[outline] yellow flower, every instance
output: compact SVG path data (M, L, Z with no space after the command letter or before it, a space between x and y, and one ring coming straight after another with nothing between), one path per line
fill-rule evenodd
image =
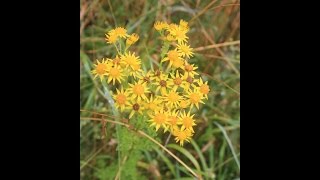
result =
M116 43L118 36L116 34L112 33L110 34L105 34L106 38L104 39L106 40L108 44L112 44Z
M164 95L163 96L162 98L165 103L165 105L166 105L170 108L177 108L179 107L179 103L182 98L179 94L179 93L174 90L170 90L169 93L168 93Z
M168 114L161 109L162 110L156 111L155 111L154 115L149 115L151 119L150 118L149 122L152 122L150 126L154 126L156 127L156 131L158 131L158 129L162 126L165 130L167 129L168 121Z
M181 55L183 57L188 57L186 58L190 59L190 55L192 57L194 53L192 52L193 48L189 48L191 47L189 46L183 42L182 43L177 45L178 51Z
M115 104L116 108L120 109L120 111L122 111L127 107L125 106L129 106L130 105L128 99L129 99L128 97L128 93L126 91L125 92L121 86L121 88L120 92L117 88L116 90L117 94L115 95L113 95L114 101L115 99Z
M176 143L180 142L180 146L183 146L184 142L185 141L190 142L192 135L193 135L191 131L190 130L181 128L180 130L178 129L179 130L175 130L174 136L175 136Z
M180 127L183 129L187 129L191 131L193 134L194 132L193 126L197 125L195 124L195 120L193 119L194 115L194 114L190 116L190 110L186 115L185 110L182 114L181 112L178 123L179 124L183 125Z
M127 30L125 28L121 27L116 27L118 28L115 28L113 32L114 32L114 34L118 37L124 38L128 37Z
M162 74L164 73L160 74L158 78L154 80L156 80L155 84L154 82L153 84L157 86L156 91L157 93L160 89L161 94L163 95L167 93L167 89L171 88L170 89L172 88L170 87L174 84L171 84L168 80L168 75L166 74Z
M130 52L126 53L120 57L121 61L120 63L124 65L125 68L131 67L132 71L133 70L137 67L136 66L141 64L141 59L140 61L139 56L135 56L135 53L130 54L132 53L129 51Z
M189 23L181 19L179 24L180 28L182 28L184 30L188 31L189 29L188 24Z
M168 25L166 22L158 21L157 20L154 24L154 28L158 31L160 31L166 28Z
M148 100L147 98L145 105L145 109L147 109L153 112L161 109L161 106L160 105L162 102L158 97L157 95L154 99L154 97L152 94Z
M186 62L184 66L185 75L187 75L193 78L195 75L199 75L198 73L193 70L195 70L199 68L193 65L195 64L190 64Z
M178 128L178 119L179 121L178 116L178 114L179 112L175 110L174 111L170 111L168 114L168 122L169 126L168 126L170 129L171 133L174 133L174 130Z
M142 99L146 100L147 98L145 94L145 93L149 93L150 92L149 89L144 82L140 80L134 84L131 84L129 83L130 88L128 88L128 93L131 94L131 98L134 99L138 98L137 99L139 102Z
M127 109L129 109L131 111L129 115L129 119L131 119L134 114L137 113L141 114L142 116L144 108L142 105L142 102L138 100L136 100L138 101L134 100L130 102L129 103Z
M179 87L183 87L183 85L187 82L183 81L183 80L180 73L178 71L177 69L175 76L174 73L170 73L171 78L168 79L170 80L168 80L170 84L174 84L173 85L172 89L176 91Z
M173 31L174 29L178 28L178 25L174 23L169 24L166 28L169 32Z
M199 90L199 92L203 94L206 99L208 99L208 96L207 95L210 91L210 89L208 85L207 86L208 81L207 80L204 84L201 78L198 80Z
M169 29L170 34L177 40L180 45L181 43L182 42L187 42L188 37L186 35L187 31L186 29L179 26L178 27L174 27Z
M98 76L99 76L101 81L104 79L104 75L107 75L107 73L110 69L112 65L109 59L105 60L106 59L102 59L102 62L99 62L99 60L97 60L97 64L94 64L95 69L90 72L94 75L94 79Z
M188 92L187 90L187 95L185 95L190 104L191 104L190 109L195 105L197 108L198 110L199 108L199 103L205 104L204 103L202 100L203 98L202 94L195 89L193 91L189 90Z
M140 36L135 33L134 33L132 34L127 38L126 43L129 47L131 45L134 44L137 40L138 42L139 37Z
M163 62L168 61L169 59L169 63L168 67L178 68L183 66L183 62L184 64L182 57L181 59L181 55L177 50L176 48L175 50L171 50L167 53L167 57L164 58L160 61Z
M113 86L114 85L116 80L120 83L124 80L123 77L123 73L122 73L123 71L120 66L115 66L111 68L110 69L107 73L106 76L107 74L108 78L107 82L110 83L112 81Z

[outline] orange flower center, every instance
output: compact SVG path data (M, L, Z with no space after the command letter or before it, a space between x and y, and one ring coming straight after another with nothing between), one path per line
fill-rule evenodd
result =
M140 107L139 104L137 104L137 103L133 105L133 110L138 111Z
M162 80L160 82L160 86L165 87L166 87L166 81Z
M120 74L120 70L114 67L110 69L109 73L111 77L118 77Z
M187 117L183 118L183 125L187 128L191 128L193 123L193 121L191 117Z
M158 113L160 114L157 114L154 118L155 123L160 124L164 123L166 120L166 116L162 113Z
M210 90L208 85L206 84L202 84L200 87L200 92L204 94L208 94Z
M193 70L193 66L192 66L188 64L185 65L185 70L189 72L191 72Z
M141 84L138 84L134 85L133 89L133 93L135 93L137 95L142 95L144 92L144 88Z
M97 65L96 70L97 74L101 75L105 73L106 72L106 68L107 68L106 64L102 63L101 63Z
M180 85L182 83L182 79L180 78L175 78L174 81L175 85Z
M200 95L196 93L191 93L190 96L190 101L193 103L198 103L200 100Z
M117 95L117 96L116 100L119 105L124 105L126 101L126 96L124 94L121 94Z

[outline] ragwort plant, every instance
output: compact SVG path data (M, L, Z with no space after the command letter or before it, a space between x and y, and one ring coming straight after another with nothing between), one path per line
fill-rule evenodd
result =
M97 61L92 72L95 78L99 77L100 80L108 83L116 87L115 91L110 93L115 102L115 106L122 114L132 120L144 120L138 116L147 116L150 120L143 122L151 124L149 126L157 132L161 129L164 132L171 133L175 138L176 142L183 146L185 141L189 142L195 132L196 120L194 110L199 110L200 106L208 97L210 90L208 83L202 79L197 71L198 67L194 64L190 63L188 60L194 56L193 50L188 43L188 38L187 33L189 30L188 21L180 20L179 24L157 21L154 25L155 30L159 32L163 44L161 48L160 63L158 69L145 71L141 68L142 64L140 57L134 52L130 51L130 47L136 43L139 39L139 35L135 34L128 34L126 29L122 27L118 27L107 32L106 37L106 42L115 46L117 54L114 58L105 58Z

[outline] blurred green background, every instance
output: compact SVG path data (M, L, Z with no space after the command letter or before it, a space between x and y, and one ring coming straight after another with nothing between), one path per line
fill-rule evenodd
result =
M217 179L221 180L240 179L240 40L240 1L234 0L223 0L217 1L201 0L95 0L80 0L80 110L86 110L94 112L112 115L112 110L103 93L103 88L99 80L92 80L90 73L93 64L96 60L108 57L113 59L116 54L114 46L105 43L105 32L118 26L126 27L129 34L136 33L140 36L139 41L130 49L139 55L146 69L150 67L150 63L158 59L161 46L158 33L153 29L153 25L156 20L178 23L180 19L186 20L191 28L188 33L190 46L195 49L195 55L190 62L196 64L203 79L208 81L211 91L205 105L201 105L196 115L197 119L197 124L192 143L186 143L182 149L176 146L172 137L165 146L196 172L203 179ZM157 145L125 128L117 128L111 124L104 124L98 121L91 121L87 119L80 119L80 179L138 179L194 179L191 173ZM138 127L164 145L169 135L161 133L157 135L146 127L144 123L135 123L134 127ZM81 112L80 117L102 117L94 113ZM116 136L117 132L120 137L118 142Z

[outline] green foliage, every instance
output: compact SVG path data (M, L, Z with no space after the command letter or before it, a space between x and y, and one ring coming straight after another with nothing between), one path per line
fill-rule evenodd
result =
M120 179L133 180L148 179L144 175L140 173L137 166L137 162L143 158L143 151L150 151L154 146L153 142L147 141L142 137L138 136L135 129L129 129L125 127L119 127L119 145L116 151L120 151L121 157L121 166ZM113 159L110 164L107 163L106 158L100 158L103 156L99 156L96 163L98 170L94 173L95 177L102 180L109 179L114 179L119 171L119 165L117 161ZM132 127L136 127L140 130L147 130L151 132L155 132L150 130L150 128L148 128L144 118L138 118L129 123L134 126ZM157 133L150 133L149 136L155 136ZM115 134L114 133L114 138L117 138Z

